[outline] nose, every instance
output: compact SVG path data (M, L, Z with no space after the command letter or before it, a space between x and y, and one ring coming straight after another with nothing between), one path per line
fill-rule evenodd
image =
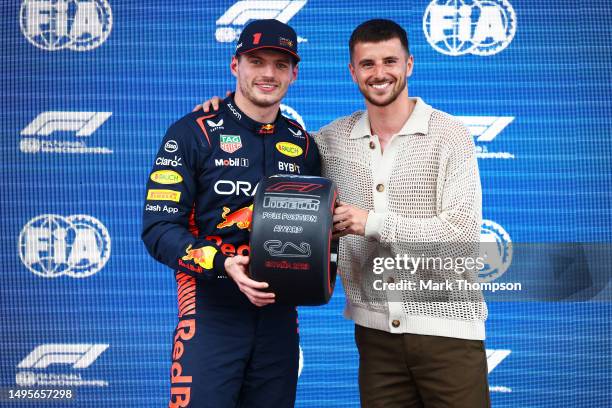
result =
M384 64L378 63L375 66L374 76L376 79L384 77L385 71L385 69Z
M261 72L262 76L269 79L274 79L276 74L276 68L274 64L264 64L264 65Z

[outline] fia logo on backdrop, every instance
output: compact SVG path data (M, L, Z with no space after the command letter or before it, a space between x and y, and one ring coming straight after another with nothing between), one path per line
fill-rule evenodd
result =
M506 0L433 0L426 9L423 19L423 30L428 42L436 51L449 56L458 56L470 54L480 56L490 56L500 52L509 46L515 36L517 25L516 14L511 4Z
M109 3L105 0L24 0L20 10L20 25L22 33L31 44L46 51L55 51L66 49L77 51L89 51L96 48L106 41L111 32L113 20L112 12Z
M302 117L295 109L290 106L281 103L280 107L281 113L286 117L296 122L304 129L306 129L306 126L304 121ZM293 135L297 137L301 136L291 131Z
M31 219L23 228L20 234L18 243L21 262L33 273L44 278L54 278L64 275L74 278L82 278L90 276L100 271L106 265L111 253L111 241L107 228L97 219L88 215L72 215L67 217L51 214L44 214Z
M486 219L482 221L480 237L480 255L485 261L485 266L478 273L479 282L490 282L502 276L508 269L512 263L513 251L512 239L506 230L500 225L493 221Z

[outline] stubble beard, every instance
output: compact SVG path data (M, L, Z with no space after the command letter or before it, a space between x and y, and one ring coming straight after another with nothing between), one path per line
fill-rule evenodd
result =
M402 82L400 82L399 86L392 92L388 99L382 101L378 101L369 96L368 91L367 85L365 85L365 88L360 87L360 91L366 100L375 106L380 107L385 107L395 102L399 96L407 86L407 82L406 78L403 78Z
M262 108L268 108L280 102L284 96L284 94L275 99L271 99L259 98L252 89L256 86L255 85L251 88L241 83L240 86L241 91L245 98L247 99L256 106Z

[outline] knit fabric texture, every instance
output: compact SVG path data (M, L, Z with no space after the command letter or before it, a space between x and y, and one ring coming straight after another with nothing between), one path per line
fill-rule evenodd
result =
M432 108L416 97L416 105L404 128L393 137L382 153L377 136L371 134L367 112L360 111L334 121L313 135L321 153L323 174L337 184L340 200L369 211L365 236L349 235L340 239L339 269L347 300L345 316L363 326L395 333L410 333L470 339L485 339L484 322L487 316L487 308L480 291L375 290L375 281L412 281L419 286L419 281L441 282L458 279L474 282L477 276L476 268L468 268L461 273L441 267L434 262L416 270L393 268L377 275L373 270L374 258L404 256L438 259L478 258L481 221L481 189L473 138L463 124L448 114Z

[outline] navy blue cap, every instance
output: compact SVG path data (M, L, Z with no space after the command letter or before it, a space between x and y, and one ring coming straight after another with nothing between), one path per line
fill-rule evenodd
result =
M239 55L260 49L274 49L288 53L293 56L296 61L300 61L297 50L297 37L296 33L290 26L275 19L264 19L262 20L256 20L248 24L243 30L239 38L236 50L236 55Z

